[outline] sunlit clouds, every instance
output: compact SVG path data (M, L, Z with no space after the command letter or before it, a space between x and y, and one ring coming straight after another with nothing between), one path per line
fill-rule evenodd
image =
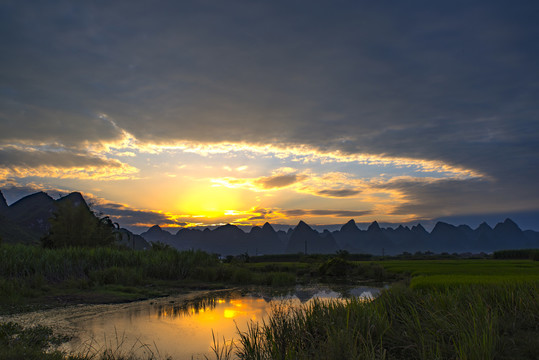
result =
M303 219L313 225L341 224L353 217L358 222L382 221L396 223L455 216L499 214L502 220L514 213L539 213L539 141L538 2L525 1L516 6L484 0L478 3L360 2L347 1L337 4L315 1L304 4L287 1L253 2L144 1L97 3L60 0L53 2L1 2L0 8L2 51L0 63L0 187L9 203L33 191L48 190L58 194L77 190L92 198L96 209L132 229L141 230L154 224L172 228L226 224L259 225L265 223L292 225Z
M119 135L116 141L88 143L85 148L69 148L58 143L53 147L40 144L8 145L0 148L0 153L6 160L0 171L1 179L10 179L18 186L24 186L29 180L70 179L75 182L91 180L99 183L100 193L107 197L118 195L126 201L122 205L88 194L99 211L114 217L128 226L142 228L156 224L172 228L224 224L259 225L266 221L292 224L302 219L325 223L341 222L347 218L403 221L413 219L416 214L393 215L398 208L406 204L406 190L399 188L392 188L391 184L403 179L427 183L444 179L463 180L484 177L473 170L457 168L437 161L410 159L357 154L345 154L339 151L326 152L305 146L283 147L274 144L220 143L194 143L189 141L170 143L144 143L102 114L100 118L113 126ZM152 190L139 195L139 188L151 185ZM111 187L109 181L117 182L121 188ZM129 192L138 198L137 202L128 197ZM293 201L306 207L299 210ZM350 172L334 171L344 167ZM275 169L267 168L278 165Z

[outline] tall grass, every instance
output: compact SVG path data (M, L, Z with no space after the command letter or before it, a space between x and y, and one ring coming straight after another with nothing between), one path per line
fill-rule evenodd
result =
M177 281L182 280L248 285L290 286L296 283L296 273L283 271L254 271L241 265L221 263L217 256L200 251L180 251L170 248L162 248L157 250L141 251L108 247L90 248L70 248L48 249L25 245L0 244L0 302L15 302L22 298L32 298L48 290L52 285L78 289L86 289L102 285L140 286L155 280Z
M184 279L193 274L198 267L211 266L219 263L218 259L214 256L201 251L186 251L180 252L173 249L165 249L157 251L140 251L110 248L106 247L94 248L77 248L45 249L37 247L21 245L0 245L0 276L7 278L15 278L22 279L39 275L49 282L57 282L73 278L87 278L93 272L114 268L129 268L138 269L142 276L163 279Z
M0 244L0 302L12 302L22 298L32 298L46 291L52 286L64 286L81 289L102 285L113 284L129 286L141 285L154 279L165 280L197 279L201 273L199 269L222 266L217 257L201 251L179 251L172 249L141 251L103 247L97 248L75 248L45 249L33 246Z
M388 291L383 292L379 298L371 302L352 299L346 302L324 302L316 301L300 308L286 307L277 308L265 323L251 323L246 331L240 334L237 356L241 359L485 359L503 358L503 354L516 350L509 346L520 329L539 332L539 301L536 296L539 289L528 285L474 286L459 286L446 291L433 289L426 291L397 286ZM536 357L539 339L524 346Z

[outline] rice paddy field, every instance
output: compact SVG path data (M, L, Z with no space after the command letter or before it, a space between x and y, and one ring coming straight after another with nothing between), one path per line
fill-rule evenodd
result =
M376 262L389 272L407 274L410 278L410 287L414 289L424 288L429 289L437 289L454 288L458 286L479 285L506 285L517 284L535 286L539 283L539 261L521 260L499 260L490 259L486 260L393 260Z

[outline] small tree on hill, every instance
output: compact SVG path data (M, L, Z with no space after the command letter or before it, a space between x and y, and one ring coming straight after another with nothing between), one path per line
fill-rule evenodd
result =
M107 217L99 218L83 204L74 205L71 201L66 201L58 204L57 209L50 221L50 233L41 239L42 245L48 248L73 247L88 247L105 246L113 244L116 239L114 223Z

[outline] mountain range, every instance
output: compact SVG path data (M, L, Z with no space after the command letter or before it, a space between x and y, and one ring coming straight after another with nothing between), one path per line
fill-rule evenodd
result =
M2 192L0 190L0 239L8 243L14 243L37 244L42 237L48 234L50 227L49 220L54 214L58 206L67 201L71 202L75 206L83 206L87 211L91 211L82 195L78 192L73 192L65 196L55 200L44 192L38 192L24 197L12 204L8 206ZM135 235L126 229L120 228L116 230L119 234L119 243L131 247L139 249L149 248L152 246L139 235Z
M321 234L302 221L295 227L285 231L275 231L270 223L265 223L262 227L254 226L250 232L245 232L236 226L228 224L211 230L207 228L203 230L183 228L174 235L156 224L140 235L150 242L162 242L180 250L191 249L199 249L224 255L231 255L245 253L252 255L288 253L333 253L340 249L355 253L396 255L405 252L430 251L436 253L490 252L505 249L539 248L539 232L529 230L523 231L510 218L492 228L484 222L476 230L466 225L456 226L439 221L430 233L420 224L410 227L401 225L396 228L381 228L375 220L366 230L360 230L353 219L349 221L336 231L331 232L324 230Z
M467 225L456 226L438 221L430 233L420 224L411 227L399 225L395 228L381 228L375 220L366 230L360 230L354 220L350 220L338 230L319 232L302 221L287 231L275 231L271 224L265 223L262 227L254 226L247 232L234 225L228 224L211 230L207 228L203 230L188 228L183 228L173 234L157 225L151 227L140 235L133 234L126 229L118 229L125 244L141 249L150 247L149 242L161 242L180 250L199 249L223 255L247 254L252 255L290 253L334 253L339 250L346 250L352 253L361 253L378 255L383 254L393 255L405 252L430 251L436 253L490 252L505 249L539 248L539 232L528 230L524 231L509 218L492 228L484 222L474 229ZM58 204L65 201L71 201L74 205L81 204L90 211L82 194L75 192L55 200L45 193L40 192L27 196L8 206L0 190L0 238L4 241L10 243L20 242L34 244L49 231L49 220L53 215Z

